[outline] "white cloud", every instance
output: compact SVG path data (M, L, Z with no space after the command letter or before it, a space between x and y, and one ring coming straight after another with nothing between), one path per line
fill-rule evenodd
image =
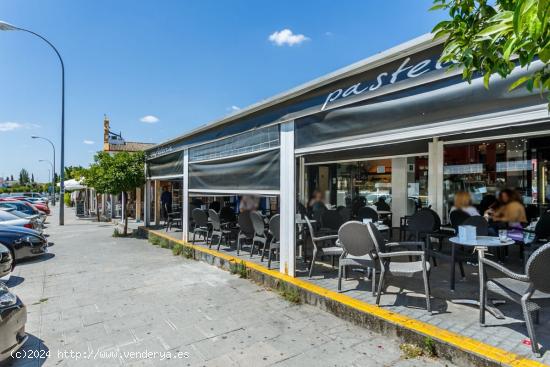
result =
M87 145L93 145L95 142L91 140L83 140L83 143Z
M269 37L269 41L278 46L282 46L286 45L291 46L298 45L304 42L309 40L309 38L302 34L295 34L289 29L285 29L272 33Z
M1 122L0 125L0 132L8 132L20 129L40 128L40 125L36 124L25 123L11 122Z
M235 112L240 110L241 108L235 105L232 105L229 109L230 111Z
M328 37L330 37L334 36L333 32L328 31L326 33L325 31L325 35Z
M147 116L143 116L140 120L142 122L152 124L159 122L160 120L159 118L153 115L145 115Z
M3 122L1 123L0 124L0 131L3 132L11 131L22 128L23 126L22 124L15 122Z

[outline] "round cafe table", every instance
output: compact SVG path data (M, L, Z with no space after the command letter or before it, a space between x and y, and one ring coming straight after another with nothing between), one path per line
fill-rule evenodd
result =
M461 240L458 236L449 238L452 248L451 253L452 262L451 267L451 290L454 290L455 281L454 277L455 269L455 249L456 245L469 247L473 249L473 251L477 251L480 257L484 257L485 252L490 248L510 246L516 242L508 237L505 241L500 241L499 237L485 236L477 236L475 240L469 241ZM498 319L504 319L504 315L498 309L493 306L488 306L486 310ZM453 303L479 306L479 300L457 299L452 301ZM497 301L493 301L493 305L498 303ZM499 303L503 303L503 301L498 301Z

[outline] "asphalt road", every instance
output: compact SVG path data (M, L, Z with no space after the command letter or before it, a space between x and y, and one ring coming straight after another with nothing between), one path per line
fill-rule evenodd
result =
M31 336L17 358L9 362L16 366L243 366L441 366L447 363L431 359L404 359L397 341L353 325L311 306L291 304L277 294L207 264L173 256L169 250L155 247L144 240L128 238L112 238L113 225L76 219L72 209L66 209L66 226L59 227L54 213L47 231L53 244L48 254L39 259L17 265L8 285L28 306L27 332Z

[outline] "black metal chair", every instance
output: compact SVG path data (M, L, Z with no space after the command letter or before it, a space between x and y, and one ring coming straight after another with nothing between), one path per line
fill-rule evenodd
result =
M342 220L342 224L343 223L350 221L352 218L352 212L351 208L345 207L341 206L343 207L339 207L337 210Z
M280 250L280 215L276 214L270 219L269 224L269 233L271 237L269 241L269 247L267 248L268 254L268 269L272 268L271 267L272 256L275 252ZM263 249L261 260L263 262L267 245L267 242Z
M239 231L237 237L237 255L239 255L242 246L242 242L250 242L253 240L255 232L253 224L251 219L250 212L244 212L239 214L238 219ZM252 252L252 247L251 250Z
M550 241L550 212L545 212L540 216L539 220L536 225L533 232L534 236L530 243L526 244L524 252L524 259L528 259L531 254L539 247L546 242ZM527 229L523 231L529 232Z
M210 234L210 239L209 248L211 248L215 237L217 238L217 250L219 251L222 240L223 238L227 244L229 241L229 237L232 231L225 229L223 229L220 217L216 211L212 209L209 210L209 215L211 222L212 230Z
M526 323L529 337L531 341L531 347L533 352L537 357L541 357L541 351L538 344L535 332L534 323L538 323L539 319L539 313L542 308L550 306L550 273L548 269L550 265L550 243L547 243L535 251L527 261L525 268L525 274L514 273L505 267L484 257L483 251L479 251L480 301L480 324L485 326L485 313L488 292L494 293L511 301L521 305ZM505 277L488 279L487 274L486 267L490 267L505 275ZM535 317L533 321L533 313Z
M193 234L193 238L192 242L194 243L196 239L196 234L203 235L207 244L208 244L209 240L209 236L208 217L205 211L196 207L192 212L192 215L194 223Z
M455 209L450 212L449 217L450 222L452 227L453 227L456 231L459 226L463 224L463 222L469 218L470 218L470 215L464 211L459 209Z
M320 231L330 233L336 233L339 229L343 222L341 217L337 210L326 210L321 213L321 227Z
M476 229L476 235L479 236L488 236L488 233L489 225L486 219L482 216L471 216L466 219L466 220L462 222L462 225L467 225L474 226Z
M220 219L223 223L235 223L237 222L236 215L233 209L229 206L225 206L221 208L219 213Z
M357 218L359 221L363 221L363 219L370 219L374 222L377 222L379 218L378 214L376 210L370 207L364 206L366 207L361 207L358 211Z

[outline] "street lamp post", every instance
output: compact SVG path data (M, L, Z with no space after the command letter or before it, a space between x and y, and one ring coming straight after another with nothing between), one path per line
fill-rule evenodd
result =
M64 195L64 134L65 102L65 73L63 60L60 54L54 45L44 37L39 34L27 29L17 27L6 22L0 21L0 31L21 31L29 33L39 38L48 44L54 51L58 57L61 65L62 80L61 81L62 92L61 115L61 142L60 165L60 201L59 224L64 226L64 207L62 198Z
M54 198L53 200L55 201L55 173L54 173L52 177L52 190ZM53 172L55 172L55 165L51 161L47 160L39 160L39 162L44 162L49 163L51 167ZM50 171L49 169L48 171Z
M42 139L50 143L52 147L53 151L53 161L52 168L53 172L52 181L52 188L53 192L52 201L52 205L55 206L55 158L55 147L52 141L47 138L39 136L31 136L32 139Z

